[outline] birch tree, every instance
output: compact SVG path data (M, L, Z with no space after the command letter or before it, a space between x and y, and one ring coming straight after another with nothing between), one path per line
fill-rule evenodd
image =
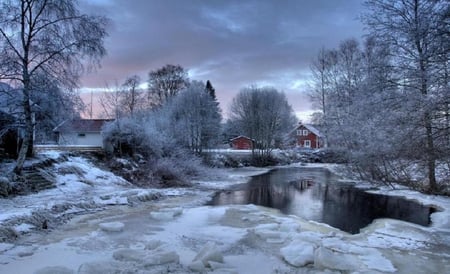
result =
M5 0L0 3L0 61L0 79L8 80L14 85L19 87L23 94L22 105L25 124L25 131L22 144L14 171L20 175L28 150L32 155L33 141L33 127L31 103L31 94L36 91L32 81L36 74L44 75L59 86L71 88L75 87L88 59L90 65L95 65L106 52L103 45L103 40L107 34L105 30L107 20L103 17L84 15L79 11L76 1L68 0Z
M416 129L415 133L421 133L414 135L421 140L419 148L423 148L424 158L427 168L429 191L437 190L436 175L436 162L438 155L438 148L436 136L439 135L435 128L436 122L436 114L441 112L440 107L442 98L448 97L448 81L444 89L437 84L442 82L442 67L447 68L448 64L449 44L448 39L449 19L449 5L447 0L404 0L400 1L384 0L369 0L364 3L369 10L364 16L364 21L371 30L371 34L391 48L391 55L399 80L397 84L408 97L408 105L413 106L415 111L411 112L409 124Z

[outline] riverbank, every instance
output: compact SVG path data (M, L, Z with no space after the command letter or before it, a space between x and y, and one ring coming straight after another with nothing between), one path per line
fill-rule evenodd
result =
M250 176L267 172L268 169L251 168L237 169L214 169L214 173L206 179L193 181L191 188L147 189L138 188L109 172L100 169L82 157L75 157L59 167L57 188L22 197L17 197L7 203L2 199L2 224L8 223L12 216L25 216L11 228L21 235L12 241L0 244L0 273L206 273L337 273L341 272L378 273L441 273L450 272L450 225L445 222L450 206L449 198L425 195L423 199L440 207L442 211L438 215L432 214L433 226L425 227L395 220L377 220L359 234L351 235L323 224L281 214L276 210L250 205L204 206L214 192L247 181ZM56 220L67 217L62 223L49 223L49 229L36 229L25 217L40 208L54 215ZM416 192L402 193L418 199ZM322 167L318 163L301 167Z

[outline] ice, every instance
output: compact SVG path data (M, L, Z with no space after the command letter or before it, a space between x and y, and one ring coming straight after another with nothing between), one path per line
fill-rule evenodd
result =
M360 261L356 255L343 253L344 252L338 252L334 250L331 250L325 247L321 246L315 251L314 258L314 267L319 268L323 268L334 269L342 271L356 271L362 268Z
M259 225L253 229L254 233L260 237L262 239L269 243L282 243L284 242L286 237L286 233L279 231L279 224L273 223L269 224L265 224Z
M50 267L45 267L41 269L33 273L35 274L74 274L76 273L72 270L63 266L48 266Z
M110 273L120 273L119 267L113 262L109 261L94 261L96 262L91 262L83 263L79 268L77 274L91 274Z
M101 229L102 230L106 232L122 232L124 228L124 224L120 222L111 222L107 223L100 223L99 226Z
M280 252L284 259L290 264L298 267L303 266L314 263L314 245L302 241L296 240L287 246L280 249Z
M210 262L214 262L223 263L223 256L222 254L214 243L210 242L208 242L200 251L193 260L193 262L197 261L201 261L205 267L211 267Z
M202 273L206 271L206 268L203 262L199 260L191 262L188 266L189 269L195 272L202 272Z
M144 257L146 256L146 252L144 250L124 249L118 249L120 250L116 250L113 254L113 257L115 260L122 261L144 262Z
M303 242L308 242L306 243L314 244L317 248L317 245L321 242L324 235L316 232L308 231L303 231L293 236L296 237L293 239L298 239Z
M386 272L394 272L397 270L388 259L383 256L380 252L374 248L360 246L339 238L327 238L322 241L322 245L315 251L315 266L322 266L326 268L350 271L354 271L364 269L368 269Z
M169 251L159 250L157 251L152 253L148 255L144 258L144 266L147 267L157 265L172 263L178 263L179 261L179 255L174 251Z
M166 221L171 220L176 216L177 216L175 212L167 210L163 211L156 212L158 211L152 212L151 211L150 215L153 219L161 221Z
M161 246L162 244L163 246L163 242L159 240L150 240L150 241L146 243L145 248L145 249L150 250L154 250Z

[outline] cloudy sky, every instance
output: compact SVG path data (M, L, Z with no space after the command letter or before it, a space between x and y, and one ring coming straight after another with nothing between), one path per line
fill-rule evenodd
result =
M127 76L138 74L145 83L148 77L148 72L169 64L178 64L189 70L190 79L212 81L225 114L232 98L241 88L252 84L273 86L287 94L290 103L299 115L311 110L311 106L305 94L310 73L309 68L311 62L321 47L334 48L344 39L353 37L360 38L363 33L363 27L358 18L363 8L360 0L204 0L82 0L82 8L86 11L108 16L111 20L106 46L108 54L102 61L102 67L94 73L88 75L82 79L83 90L102 88L115 82L123 82Z

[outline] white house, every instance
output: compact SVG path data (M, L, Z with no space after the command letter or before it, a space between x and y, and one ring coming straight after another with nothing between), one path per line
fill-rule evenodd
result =
M113 121L108 119L78 119L74 120L69 120L65 121L59 125L53 130L57 135L57 141L58 145L67 146L78 146L99 147L103 147L103 139L101 134L103 125L108 122Z

